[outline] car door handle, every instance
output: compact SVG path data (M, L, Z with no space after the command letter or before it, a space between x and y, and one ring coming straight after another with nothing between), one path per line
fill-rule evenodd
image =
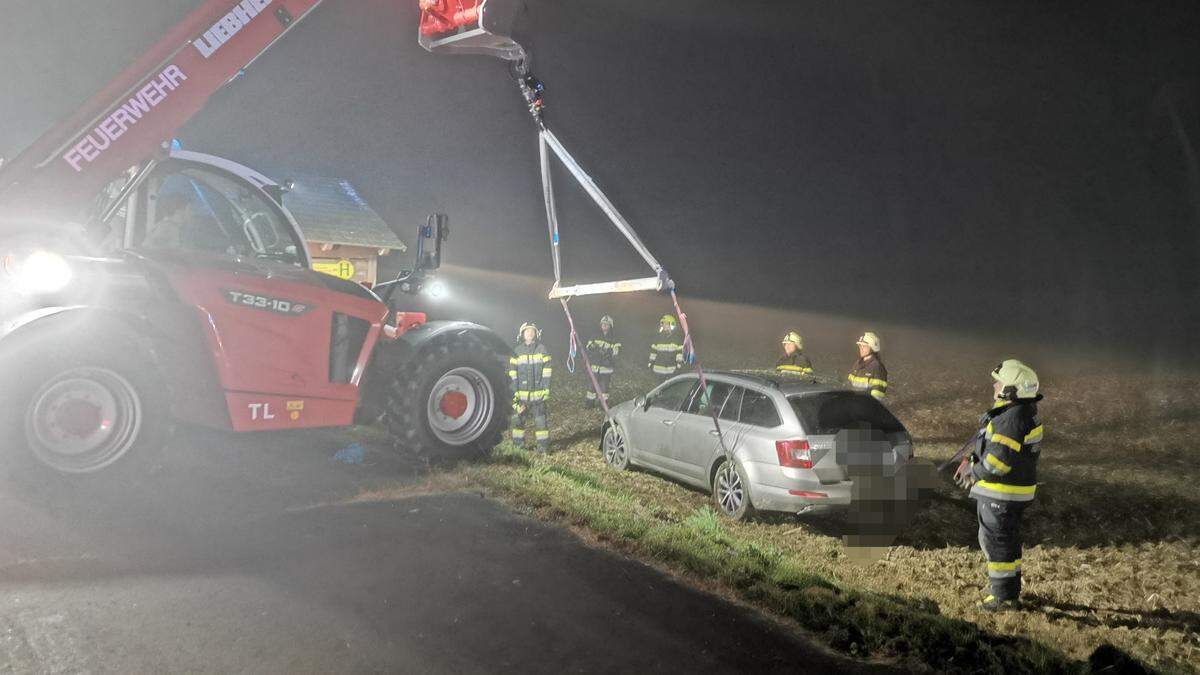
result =
M667 426L673 426L675 422L673 421L675 420L669 420L663 419L665 420L661 420L662 424L663 424Z
M708 432L710 435L718 437L722 434L718 431L714 429Z

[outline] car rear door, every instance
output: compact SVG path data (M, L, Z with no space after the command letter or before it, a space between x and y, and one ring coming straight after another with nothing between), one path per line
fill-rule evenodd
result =
M735 386L729 383L709 379L707 388L696 386L678 422L674 425L670 457L673 468L692 482L703 487L707 487L707 470L710 459L720 445L717 428L712 419L714 414L720 415Z

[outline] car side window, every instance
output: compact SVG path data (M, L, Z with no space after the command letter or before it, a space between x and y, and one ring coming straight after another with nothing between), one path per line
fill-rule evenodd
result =
M741 410L740 421L747 424L767 428L778 427L782 422L773 400L766 394L759 392L747 390L744 395Z
M727 399L721 411L719 416L721 420L736 422L738 421L744 393L746 391L741 387L734 387Z
M696 383L696 379L684 379L670 384L649 396L648 407L677 411L681 409Z
M688 406L686 412L707 417L714 415L714 408L718 414L734 386L726 383L709 381L707 387L698 387L692 396Z

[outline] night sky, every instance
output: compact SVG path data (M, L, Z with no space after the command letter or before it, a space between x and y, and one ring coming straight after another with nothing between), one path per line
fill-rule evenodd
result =
M1199 354L1200 152L1200 6L1194 2L1149 3L901 2L530 0L517 30L547 87L548 123L621 208L688 295L977 332L996 332L1164 358L1172 348ZM451 263L550 277L550 268L537 172L535 132L503 64L483 57L430 56L416 45L416 3L408 0L327 0L324 6L223 92L179 136L185 147L279 172L323 173L348 178L385 218L410 230L431 210L447 211L456 225L447 258ZM50 0L7 9L0 35L0 154L11 156L89 95L197 3L193 0ZM638 260L561 175L565 264L575 280L638 274Z

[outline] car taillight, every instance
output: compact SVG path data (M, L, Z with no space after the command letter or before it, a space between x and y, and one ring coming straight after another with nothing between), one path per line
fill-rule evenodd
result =
M784 441L775 441L780 465L784 467L812 469L813 465L809 443L805 440L788 440Z

